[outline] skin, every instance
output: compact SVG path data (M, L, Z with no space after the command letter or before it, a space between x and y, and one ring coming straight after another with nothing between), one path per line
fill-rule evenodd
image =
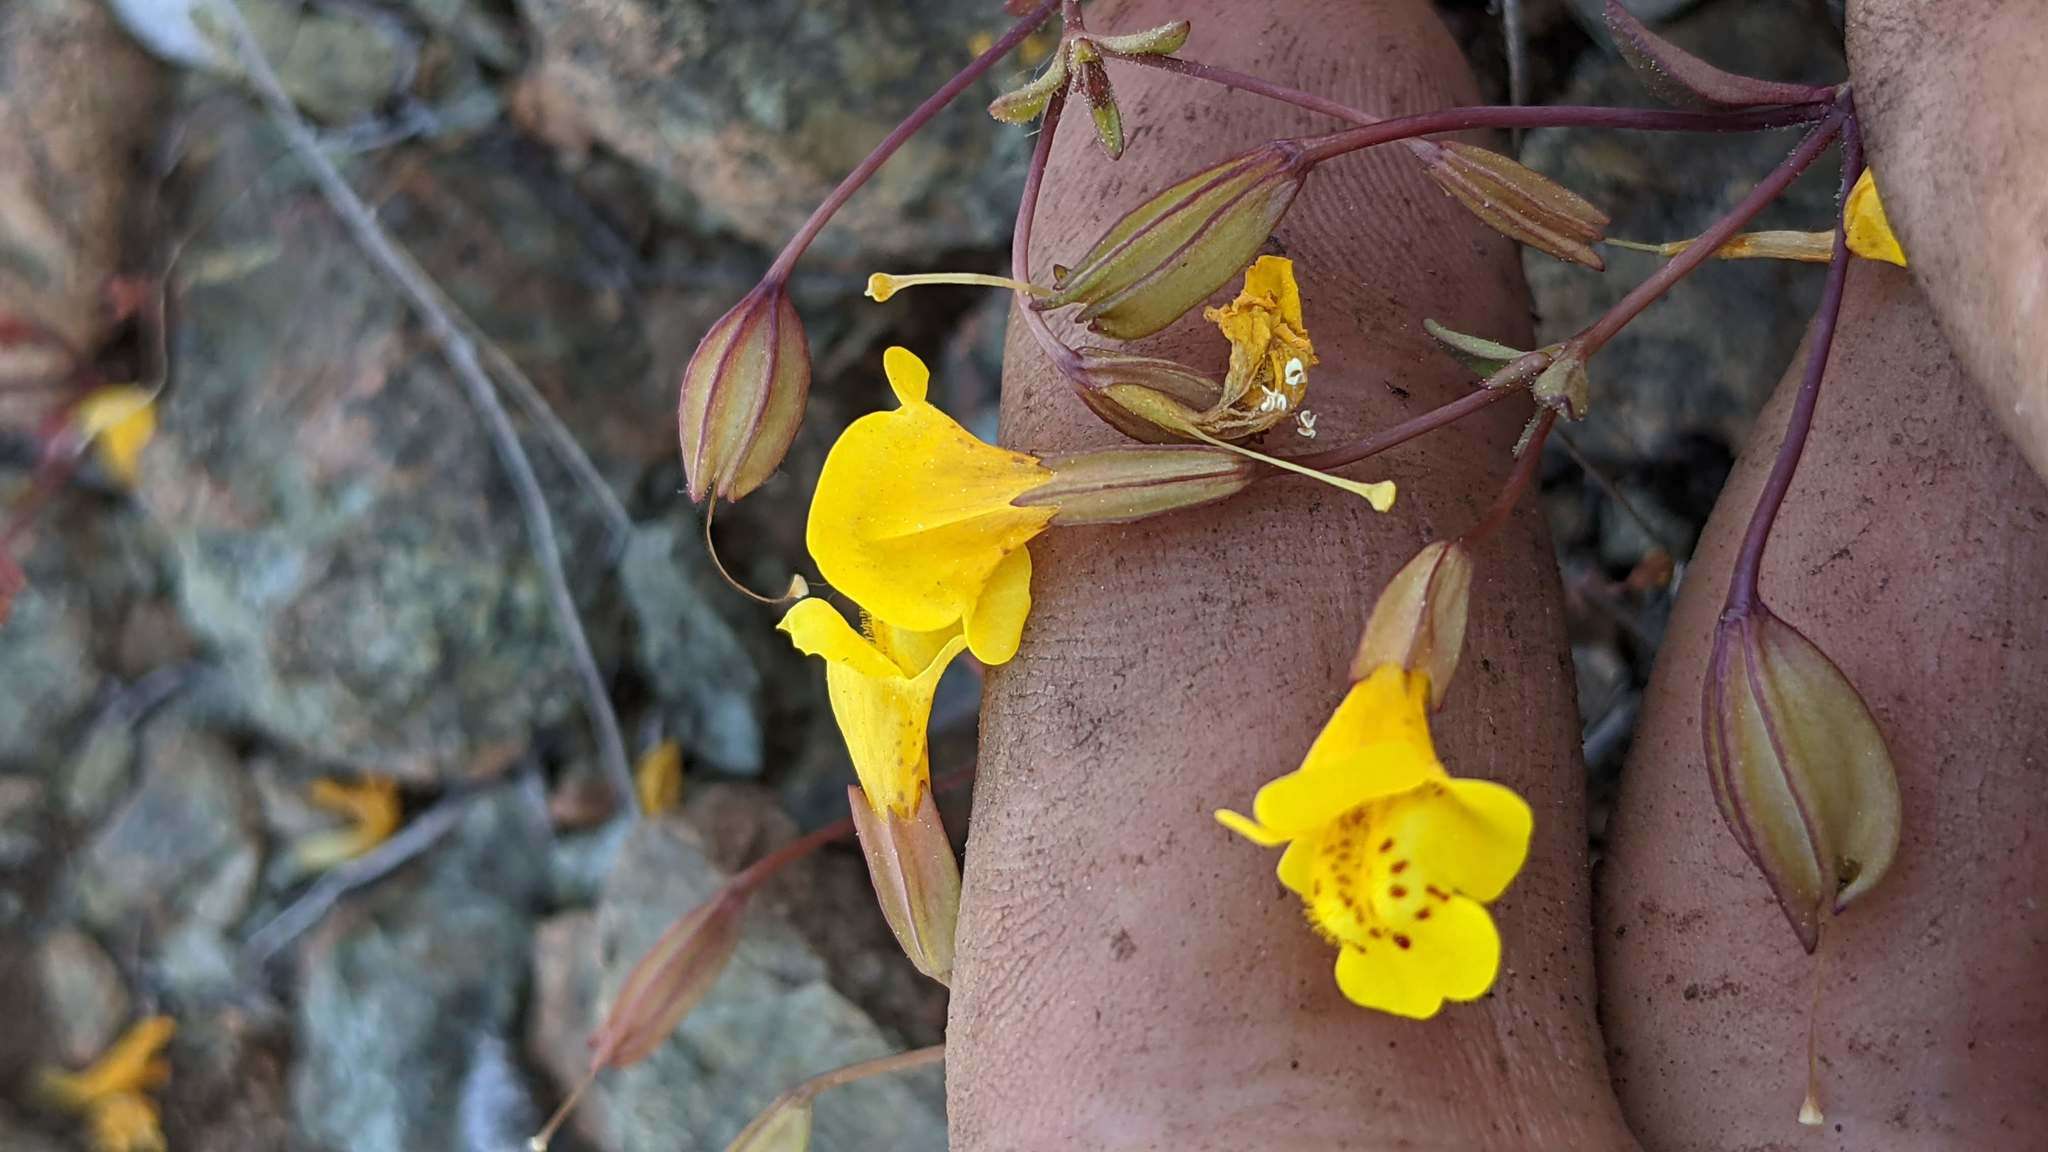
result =
M1294 768L1346 688L1351 651L1381 584L1424 543L1474 524L1504 480L1527 405L1518 400L1350 471L1361 478L1397 477L1402 496L1391 516L1307 480L1273 480L1223 505L1125 527L1055 531L1033 542L1035 603L1019 657L990 673L949 1021L948 1088L957 1149L1627 1149L1594 1028L1582 773L1555 564L1532 502L1480 550L1467 653L1436 724L1439 753L1454 773L1505 780L1536 810L1531 861L1494 911L1506 942L1504 968L1492 996L1414 1023L1347 1003L1331 975L1337 952L1313 933L1273 872L1278 855L1229 835L1210 816L1219 805L1247 809L1259 784ZM1527 309L1514 252L1428 182L1404 151L1392 150L1319 170L1276 236L1295 261L1321 366L1312 373L1308 403L1321 417L1316 447L1338 443L1460 396L1474 381L1426 338L1421 319L1526 343ZM1090 27L1121 31L1188 16L1196 28L1187 56L1261 73L1386 114L1478 100L1462 59L1423 0L1300 0L1269 6L1149 1L1089 7ZM1076 255L1121 212L1185 173L1277 134L1323 130L1326 120L1125 66L1112 71L1133 146L1113 167L1095 148L1081 116L1060 132L1032 254L1037 275ZM1116 443L1013 323L1002 400L1003 441L1041 453ZM1142 346L1221 373L1225 347L1198 314ZM1297 453L1311 446L1282 427L1266 446Z
M1887 213L1942 329L1991 409L2039 474L2048 477L2048 360L2040 353L2039 334L2048 330L2048 153L2041 148L2039 124L2048 110L2048 6L2010 0L1853 0L1848 9L1847 44L1858 106Z
M2048 599L2048 493L1966 383L1927 301L1903 270L1860 261L1852 268L1843 320L1805 456L1762 565L1764 599L1834 658L1870 704L1895 760L1906 815L1899 854L1884 881L1824 931L1821 1036L1823 1130L1798 1127L1814 962L1801 951L1764 882L1720 819L1708 787L1699 723L1701 681L1734 555L1797 390L1796 363L1763 415L1692 562L1652 681L1613 827L1616 841L1600 881L1602 1005L1619 1092L1636 1134L1657 1151L1752 1149L2011 1152L2048 1146L2048 911L2039 894L2048 872L2048 648L2037 642Z

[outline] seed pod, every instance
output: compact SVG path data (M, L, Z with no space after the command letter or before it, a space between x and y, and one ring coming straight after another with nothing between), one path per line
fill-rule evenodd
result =
M1126 341L1156 333L1204 300L1249 264L1293 201L1312 166L1297 141L1273 141L1201 172L1159 193L1118 220L1070 270L1055 269L1057 292L1032 304L1043 311L1080 303L1079 317L1098 333Z
M1604 261L1591 245L1600 239L1610 220L1607 214L1565 187L1500 153L1456 142L1422 146L1428 176L1488 226L1516 241L1566 261L1604 270Z
M1170 359L1137 355L1091 346L1078 349L1089 387L1080 391L1081 399L1103 420L1134 439L1148 443L1196 442L1194 430L1201 413L1211 408L1221 397L1222 387L1218 381Z
M1178 20L1139 32L1117 35L1090 37L1102 50L1114 54L1136 56L1162 56L1174 54L1187 42L1192 26L1188 20Z
M1053 472L1053 480L1013 500L1020 507L1051 506L1057 509L1052 526L1119 524L1214 502L1239 493L1258 475L1255 462L1223 449L1197 444L1113 448L1042 459L1041 463Z
M1375 604L1351 666L1351 680L1362 681L1382 666L1393 665L1427 675L1432 707L1440 707L1459 661L1468 615L1473 562L1468 551L1456 542L1435 541L1425 547L1388 582Z
M690 498L737 500L759 486L780 465L801 421L810 380L810 358L802 323L782 284L763 282L713 325L698 345L683 374L679 396L678 427Z
M1764 874L1805 950L1813 952L1827 917L1845 909L1883 877L1895 854L1900 834L1901 802L1891 758L1869 709L1848 679L1810 640L1760 605L1721 618L1704 687L1703 726L1706 760L1716 800L1735 837Z
M1113 161L1120 158L1124 150L1125 142L1120 111L1100 53L1090 41L1081 38L1072 47L1073 77L1072 90L1087 106L1096 130L1098 142Z
M957 861L929 789L924 789L917 809L908 819L890 811L875 811L857 785L848 788L852 816L881 909L906 955L919 970L944 985L950 981L960 894L960 875Z
M639 1062L659 1047L716 982L735 951L752 889L730 881L718 894L671 925L627 975L601 1027L591 1036L592 1068L622 1067Z

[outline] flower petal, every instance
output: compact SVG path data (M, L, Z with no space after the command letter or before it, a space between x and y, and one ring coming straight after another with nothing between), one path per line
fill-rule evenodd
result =
M1355 1004L1413 1019L1430 1019L1440 1010L1444 997L1429 983L1427 970L1412 961L1412 951L1402 951L1390 941L1374 941L1369 950L1346 944L1339 955L1335 970L1339 989Z
M908 349L901 346L891 346L884 351L883 362L885 375L900 404L907 406L925 402L928 392L929 370L922 360Z
M845 664L831 663L827 670L828 697L861 786L873 804L908 818L929 782L928 728L935 689L947 663L965 647L965 638L957 633L941 651L941 656L915 679L893 674L883 679L864 675Z
M1414 956L1414 962L1426 968L1433 988L1446 999L1462 1001L1477 999L1490 989L1498 973L1502 943L1490 912L1473 900L1454 896L1438 903L1430 917L1403 927L1413 946L1403 955Z
M999 561L965 620L965 629L969 648L978 659L989 665L1001 665L1013 658L1021 642L1021 635L1031 604L1030 587L1032 564L1028 548L1020 547Z
M1388 664L1354 686L1315 741L1299 770L1276 779L1261 788L1254 803L1257 820L1275 831L1290 836L1326 823L1362 802L1406 791L1444 775L1436 759L1424 711L1429 693L1425 679Z
M1459 892L1483 904L1496 900L1525 864L1533 827L1533 813L1524 799L1503 784L1478 779L1453 779L1446 784L1456 808L1436 818L1420 851L1428 857L1433 875L1440 876Z
M847 667L865 676L880 678L904 675L898 664L868 638L856 631L832 604L812 596L801 600L788 611L777 627L787 635L799 652L824 658L830 665Z
M825 579L877 617L903 628L935 631L962 619L974 606L998 564L1042 529L1058 509L1013 507L1011 500L1052 478L1034 457L984 444L933 406L915 401L896 411L872 414L853 422L827 455L808 516L807 545Z
M1305 329L1300 292L1293 273L1292 261L1283 257L1267 255L1259 258L1246 272L1242 295L1271 297L1275 302L1280 320L1298 331Z
M1319 836L1312 835L1290 842L1275 870L1281 883L1291 891L1305 898L1312 896L1315 855L1320 846Z

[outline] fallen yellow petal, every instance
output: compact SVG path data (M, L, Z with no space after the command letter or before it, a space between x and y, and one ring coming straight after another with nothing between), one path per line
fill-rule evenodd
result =
M1845 202L1844 213L1847 245L1851 251L1866 258L1888 262L1902 267L1907 265L1907 259L1889 223L1871 170L1866 168L1859 177Z
M139 455L153 437L157 422L153 404L155 392L134 386L108 386L93 391L80 402L72 418L81 440L92 444L104 468L125 486L133 487L139 471Z
M150 1016L135 1023L93 1063L79 1072L45 1071L39 1081L44 1094L54 1105L69 1111L82 1112L96 1102L119 1093L136 1093L161 1086L169 1080L169 1065L158 1056L176 1032L176 1022L168 1016Z
M324 870L362 856L390 838L402 822L402 805L396 781L386 777L370 777L353 784L330 778L318 779L309 790L309 798L314 805L347 818L350 826L300 837L293 847L294 858L306 870Z
M680 801L683 789L681 748L673 740L661 742L641 757L634 769L635 789L643 815L659 815L675 808Z

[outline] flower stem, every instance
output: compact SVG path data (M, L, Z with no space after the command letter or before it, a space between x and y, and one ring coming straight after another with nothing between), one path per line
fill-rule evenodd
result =
M1752 131L1808 124L1831 116L1836 105L1815 103L1726 112L1699 112L1570 105L1521 107L1487 106L1448 109L1393 118L1305 141L1304 163L1314 164L1366 148L1420 136L1482 128L1598 128L1641 131L1724 132Z
M1538 417L1533 431L1523 445L1521 455L1493 505L1483 519L1461 537L1460 543L1469 548L1475 548L1499 529L1531 486L1539 470L1543 446L1555 423L1557 410L1545 409Z
M1723 616L1747 612L1757 601L1761 560L1776 519L1797 470L1811 427L1843 302L1849 256L1842 222L1838 217L1834 237L1834 247L1808 353L1805 370L1784 437L1747 528L1731 579ZM1852 116L1847 122L1843 146L1842 192L1845 197L1864 167L1859 130Z
M1039 132L1029 164L1013 234L1012 253L1012 279L1030 284L1029 250L1037 206L1047 170L1051 148L1064 109L1065 95L1061 91L1052 97L1041 120ZM1020 298L1020 313L1026 328L1060 373L1077 387L1086 386L1086 375L1079 355L1054 334L1043 315L1028 298Z
M1104 55L1127 63L1188 76L1298 107L1359 125L1371 125L1383 122L1381 118L1333 100L1244 73L1175 56L1127 55L1104 50Z
M740 894L752 893L783 868L829 844L842 840L853 834L856 829L855 820L847 817L817 829L794 840L754 862L733 877L730 885ZM933 780L930 785L933 795L941 795L971 782L976 776L975 769L968 768L950 772Z
M1813 128L1789 157L1755 187L1730 212L1640 284L1572 342L1582 357L1590 357L1646 308L1692 271L1714 257L1718 250L1788 188L1823 151L1842 128L1846 118L1838 111Z
M813 1098L827 1090L864 1079L911 1070L941 1062L945 1053L945 1044L940 1044L855 1063L818 1075L792 1090L791 1095L803 1099Z
M1533 378L1550 364L1549 353L1532 352L1503 367L1474 391L1453 401L1358 441L1309 455L1289 458L1293 463L1321 471L1327 471L1353 464L1471 415L1519 391L1519 386Z
M926 98L855 167L815 210L785 246L763 279L769 282L786 282L795 264L834 215L896 151L936 115L1034 31L1058 8L1061 0L1043 0L943 86Z

